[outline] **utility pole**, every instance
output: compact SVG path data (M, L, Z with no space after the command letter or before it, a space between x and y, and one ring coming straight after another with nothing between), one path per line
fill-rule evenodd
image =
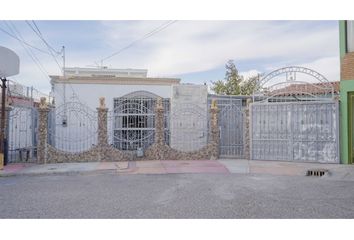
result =
M0 46L0 76L2 92L1 112L0 135L0 171L7 163L7 142L5 130L5 121L7 120L5 116L6 106L6 82L9 80L5 79L10 76L17 75L19 72L20 60L17 54L11 50L7 48Z
M62 46L62 51L63 65L63 75L65 78L65 46Z
M7 145L7 142L5 130L5 120L6 122L5 114L5 110L6 104L5 106L6 96L6 78L1 78L2 97L1 108L1 113L0 138L0 169L2 169L4 164L5 166L7 163L7 159L5 156L6 149L5 149Z
M65 82L66 81L65 66L65 46L62 46L62 52L63 68L63 76L64 80ZM63 87L64 102L64 106L65 106L66 100L66 83L64 82Z

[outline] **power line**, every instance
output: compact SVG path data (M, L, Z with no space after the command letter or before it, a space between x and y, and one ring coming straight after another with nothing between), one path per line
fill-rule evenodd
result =
M50 53L46 51L36 47L20 39L7 31L0 27L0 31L4 32L6 34L11 37L28 46L41 52L46 54L50 55Z
M38 30L36 31L30 23L26 20L26 23L31 29L44 43L47 47L50 53L50 54L53 58L60 70L60 71L64 71L63 70L56 58L56 56L52 53L54 52L56 54L60 54L60 52L57 52L54 48L50 46L46 40L45 40L38 27L35 23L36 22L32 21L35 26L35 28Z
M42 39L49 49L50 49L55 53L58 55L61 53L57 51L45 40L45 39L42 34L39 28L33 19L32 22L36 29L38 31L38 36ZM28 23L30 27L34 30L35 33L37 33L31 26L29 23ZM26 22L28 22L27 20Z
M6 25L9 29L16 37L28 55L36 65L43 75L47 78L48 78L49 73L48 73L39 60L32 51L31 49L27 48L24 44L23 38L20 32L16 29L15 25L10 22L11 26L6 23L8 22L5 22ZM16 36L17 34L19 37L19 38Z
M9 29L13 34L8 33L21 43L22 46L28 55L36 65L41 72L46 78L50 79L49 76L49 74L40 61L32 51L30 48L26 48L26 47L24 44L26 43L20 32L17 29L15 25L11 22L10 21L11 26L6 23L8 22L4 22ZM72 91L74 96L78 101L78 102L82 104L76 92L70 82L67 82ZM46 52L46 53L52 55L54 59L55 58L52 54L52 53L49 48L49 53ZM35 32L38 32L33 29L31 29ZM58 96L62 97L60 94ZM33 47L32 45L29 46ZM27 45L29 45L29 44L25 44ZM39 33L40 35L40 30ZM65 103L65 98L64 101Z
M117 55L127 49L131 47L137 43L142 41L152 36L165 29L176 22L178 21L176 20L173 21L169 21L164 23L158 27L154 29L148 33L144 35L140 38L136 40L135 40L126 46L117 51L110 55L100 60L102 66L103 61L104 61Z

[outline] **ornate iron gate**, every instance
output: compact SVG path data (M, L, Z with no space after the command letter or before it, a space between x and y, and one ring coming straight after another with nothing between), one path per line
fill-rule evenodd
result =
M155 111L157 96L147 92L135 92L123 97L115 98L113 104L114 108L112 112L109 113L108 121L109 127L108 126L109 141L116 149L123 150L133 151L140 148L145 149L154 143L155 133ZM165 110L165 131L168 132L169 126L169 118L168 116L170 105L169 99L163 99L163 103Z
M334 101L320 102L273 103L255 103L251 104L251 134L252 138L251 145L252 152L251 159L258 160L278 160L339 163L338 126L338 103Z
M76 153L87 151L97 143L97 112L80 102L68 102L51 109L48 116L48 143L57 149L65 152Z
M37 109L33 107L29 106L14 106L9 113L8 120L7 136L8 144L8 156L7 154L8 163L23 162L33 162L36 160L37 152L37 136L38 114Z
M251 141L251 159L258 160L278 160L310 162L339 163L339 117L338 102L334 97L334 90L333 83L329 82L324 76L313 70L301 67L288 67L276 70L267 75L262 79L261 86L263 91L258 94L254 94L254 102L250 106L250 117L251 129L250 133ZM285 81L281 79L281 75L285 75ZM297 75L301 76L301 81L297 80ZM273 85L269 84L271 80L275 81ZM309 76L313 78L308 79Z
M216 99L219 110L219 117L218 121L220 129L220 157L244 158L244 114L243 101L240 97L236 96L230 96L210 95L208 98L208 104L210 109L211 100Z
M170 143L171 148L184 152L190 152L199 150L207 145L208 139L208 126L207 113L206 109L192 103L188 104L182 104L175 106L172 110L171 117L170 134L166 136L168 136Z

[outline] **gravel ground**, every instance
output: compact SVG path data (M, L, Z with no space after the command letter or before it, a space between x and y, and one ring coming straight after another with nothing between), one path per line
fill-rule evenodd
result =
M228 174L175 174L153 175L119 175L111 173L93 173L84 175L61 175L4 177L0 178L0 218L354 218L354 181L335 181L312 177Z

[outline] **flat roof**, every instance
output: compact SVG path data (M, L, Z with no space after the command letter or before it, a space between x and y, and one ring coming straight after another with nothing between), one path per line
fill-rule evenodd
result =
M52 75L50 76L52 85L53 84L59 83L64 84L66 83L71 84L91 84L124 85L174 85L179 84L181 80L178 78L160 78L138 77L117 77L95 76L69 76L64 78L63 76Z

